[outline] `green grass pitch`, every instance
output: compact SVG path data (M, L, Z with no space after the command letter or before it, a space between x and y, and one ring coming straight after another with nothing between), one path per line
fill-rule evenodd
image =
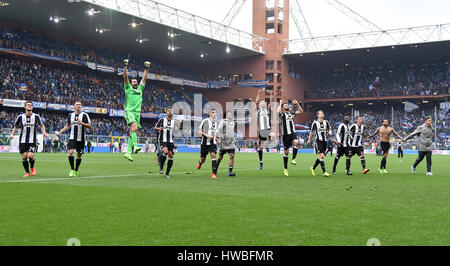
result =
M339 162L338 173L328 178L323 177L319 166L316 177L311 176L310 167L316 158L311 154L298 154L297 166L289 165L290 177L285 177L282 172L282 156L278 154L264 154L265 170L259 171L257 154L236 154L236 177L226 177L228 166L227 155L220 167L217 181L210 178L211 164L209 158L200 171L195 169L199 154L176 154L170 180L158 175L155 154L134 155L135 162L127 162L120 154L86 154L81 165L79 177L68 178L69 166L66 154L36 154L37 176L24 180L20 154L0 154L0 245L65 245L69 238L78 238L82 245L201 245L366 245L368 238L378 238L382 245L448 245L450 237L450 156L433 156L433 176L425 176L425 161L418 167L416 176L410 173L410 165L416 160L416 155L406 155L402 162L394 155L389 155L387 167L389 174L382 175L377 172L381 157L367 156L368 167L372 170L363 176L358 158L352 160L353 177L344 175L345 159ZM327 171L331 172L333 159L329 155L326 160Z

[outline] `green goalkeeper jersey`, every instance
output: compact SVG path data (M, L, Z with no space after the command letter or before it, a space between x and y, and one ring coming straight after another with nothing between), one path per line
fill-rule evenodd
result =
M125 93L125 102L124 107L125 111L136 112L140 113L142 104L143 96L142 96L144 88L141 84L135 89L132 87L130 83L124 85Z

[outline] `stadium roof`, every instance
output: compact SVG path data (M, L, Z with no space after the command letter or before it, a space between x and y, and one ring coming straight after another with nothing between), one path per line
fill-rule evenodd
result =
M419 64L430 63L438 61L450 61L450 41L437 42L414 44L395 46L376 47L370 48L345 50L322 52L299 54L284 54L285 57L300 63L303 63L317 70L329 70L364 67L363 68L378 66Z
M263 53L243 46L233 45L231 39L228 43L185 31L146 19L140 18L121 12L89 3L85 1L49 0L30 1L26 0L7 1L9 5L0 7L0 18L5 22L29 27L36 30L40 30L93 43L98 43L113 48L124 48L130 50L130 53L149 54L150 57L173 63L179 63L189 65L193 65L206 62L258 55ZM86 11L92 8L100 12L89 16ZM61 18L58 24L49 20L50 16ZM169 44L175 46L175 51L168 51ZM138 23L135 28L130 27L132 22ZM249 34L238 31L241 37ZM174 39L170 37L168 33L175 33ZM96 29L103 29L104 33L100 34ZM230 49L230 53L226 53L227 45ZM143 39L142 43L138 43L137 39ZM253 40L249 40L251 46Z

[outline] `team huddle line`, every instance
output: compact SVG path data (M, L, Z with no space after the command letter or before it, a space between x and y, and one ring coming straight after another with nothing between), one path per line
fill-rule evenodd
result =
M334 140L338 145L332 173L336 175L336 169L339 159L346 156L346 175L352 175L350 169L352 156L356 155L360 157L363 174L367 174L370 169L366 167L366 162L363 145L363 140L367 142L379 133L383 154L379 169L380 174L387 174L386 166L390 147L390 137L394 135L404 142L419 135L419 155L416 161L411 167L411 171L415 174L417 165L426 157L427 165L427 175L431 175L431 160L434 131L431 118L427 118L424 123L408 136L402 138L389 124L388 119L382 120L382 125L370 135L366 135L362 116L358 116L355 123L350 126L350 118L346 115L338 128L334 139L331 127L323 111L317 111L317 120L312 123L307 145L314 143L314 148L317 158L311 169L312 175L316 175L315 169L320 165L324 176L329 178L330 174L326 170L324 159L328 140ZM257 119L257 141L260 170L264 169L263 150L274 145L278 140L278 122L281 129L281 137L284 149L283 164L283 172L285 176L289 176L288 168L289 154L292 147L292 157L291 164L296 165L296 159L300 142L297 137L294 121L295 117L303 113L303 109L297 100L292 100L292 105L282 99L272 108L274 93L270 92L270 103L266 102L261 95L265 90L261 89L256 97ZM211 178L217 179L217 170L225 154L230 157L228 176L236 176L233 171L236 146L234 111L226 111L224 119L217 122L216 108L209 108L209 118L203 119L196 133L201 137L200 159L197 165L197 169L201 169L209 153L211 160ZM132 154L137 153L142 149L137 145L137 132L141 127L140 120L142 105L143 93L147 79L150 62L144 62L145 70L140 83L135 79L129 80L127 67L130 60L125 59L123 72L125 96L124 108L126 124L130 127L127 152L123 155L128 161L133 161ZM17 117L10 138L13 139L16 131L20 129L19 144L19 151L22 155L22 163L25 170L25 177L36 175L34 152L36 152L37 130L39 126L45 139L47 134L39 115L33 113L33 104L30 100L25 105L25 113ZM70 134L68 146L68 158L70 166L69 177L77 176L82 159L85 143L85 128L93 128L88 114L82 111L81 101L76 101L74 105L74 112L69 114L67 124L55 135L59 136L70 129ZM166 117L160 119L154 128L158 133L157 155L160 168L159 174L164 174L164 165L167 160L165 177L170 179L170 172L173 166L175 149L174 137L178 132L182 132L186 123L182 120L174 118L172 107L167 107L166 112ZM219 158L216 157L218 147L219 145ZM272 114L274 108L277 114ZM73 156L76 150L76 160Z

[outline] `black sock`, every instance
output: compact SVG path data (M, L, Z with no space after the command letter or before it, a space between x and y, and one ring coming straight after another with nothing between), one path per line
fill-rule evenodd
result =
M325 174L326 171L324 161L322 158L321 160L319 160L322 170Z
M296 159L297 154L298 152L298 148L294 147L293 148L293 160Z
M284 169L288 169L288 155L284 155L283 159L284 161Z
M230 174L233 170L233 166L230 166L229 169Z
M76 164L75 171L78 171L80 165L82 161L82 158L77 158L76 160Z
M160 161L161 159L160 164L160 170L163 170L165 162L167 157L164 155L162 157L161 155Z
M386 158L383 157L381 161L380 168L381 169L385 169L386 167Z
M161 157L160 153L157 153L158 166L159 165L161 165Z
M26 159L22 161L24 169L25 169L26 173L29 173L30 172L29 167L28 159L27 161Z
M35 160L34 158L29 160L30 166L30 168L34 168Z
M212 173L215 174L217 173L217 163L216 159L212 159Z
M337 164L340 158L341 157L336 156L334 161L333 168L333 172L337 172L336 171Z
M171 168L173 164L173 158L169 158L168 161L166 172L166 175L169 175Z
M74 156L70 155L68 157L71 169L72 170L74 170Z
M216 165L217 169L218 169L220 165L221 161L217 160L217 167Z
M264 150L260 149L258 150L258 154L260 162L264 161L263 160L263 151Z
M346 159L346 171L349 172L351 163L351 160L348 156Z
M365 157L362 157L361 159L361 163L363 170L366 169L366 164Z
M320 164L320 160L318 159L317 158L313 167L314 171L319 164Z
M199 164L202 165L204 163L200 161L199 160Z

